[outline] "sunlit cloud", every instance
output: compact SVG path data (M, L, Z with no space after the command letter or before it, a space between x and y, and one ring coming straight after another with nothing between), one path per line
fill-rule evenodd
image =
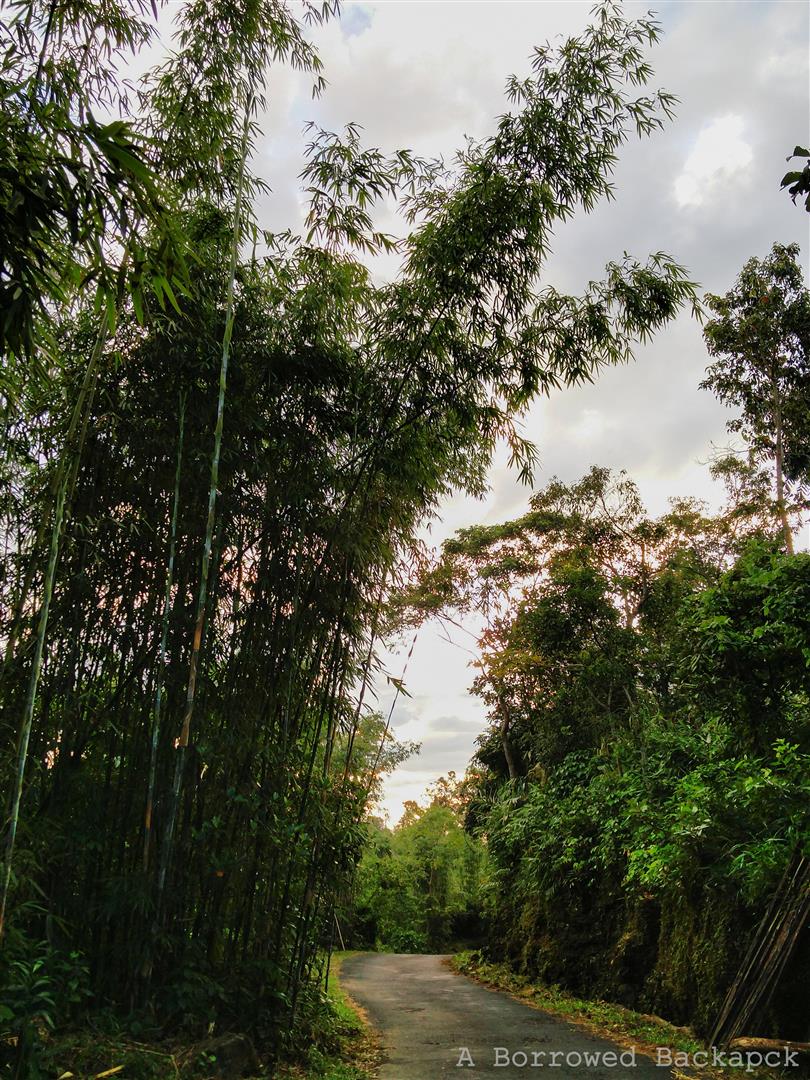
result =
M744 123L742 116L728 115L716 119L705 126L698 136L693 148L674 184L675 197L680 207L698 206L738 178L740 171L750 165L753 159L752 147L743 139Z

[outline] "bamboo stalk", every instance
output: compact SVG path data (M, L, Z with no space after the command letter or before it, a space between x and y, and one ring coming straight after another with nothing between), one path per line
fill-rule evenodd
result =
M178 447L177 451L169 546L162 619L162 624L151 735L148 786L144 822L143 870L146 875L148 870L152 833L152 820L162 700L166 662L168 632L176 546L176 541L185 423L185 393L180 394Z
M43 597L40 609L35 647L24 708L18 733L17 765L13 790L4 864L0 881L0 942L4 936L5 917L12 872L12 866L27 759L48 624L50 606L54 585L64 522L68 491L73 487L86 435L88 418L98 380L98 367L109 329L109 315L104 313L73 412L62 458L59 467L59 476L51 535L49 557L43 584ZM70 442L79 430L79 440L69 466ZM24 600L21 596L19 609L21 613Z
M199 659L204 626L215 517L229 360L235 313L234 299L237 262L241 229L244 182L249 145L249 132L252 97L246 102L239 176L237 184L226 300L226 309L220 368L216 422L211 463L207 519L187 688L186 703L179 740L177 757L157 881L157 910L160 912L172 850L174 833L182 786L182 781L194 710Z
M63 521L68 478L66 474L58 490L48 565L46 571L33 664L28 686L23 716L18 738L17 762L0 895L0 941L3 935L7 902L10 886L13 856L19 817L20 806L27 762L28 749L48 623L48 618L59 551L59 543Z
M810 862L797 851L788 866L750 945L738 972L728 991L711 1036L711 1044L723 1047L729 1044L769 1003L810 913Z

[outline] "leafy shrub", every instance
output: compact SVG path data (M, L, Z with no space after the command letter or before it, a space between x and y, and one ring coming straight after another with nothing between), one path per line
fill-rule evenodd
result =
M426 935L413 930L403 929L396 929L391 932L386 943L392 952L403 953L423 953L428 952L428 944Z
M90 995L88 968L77 951L65 952L52 948L47 941L32 942L18 931L10 931L0 966L0 1061L14 1077L25 1077L34 1080L41 1075L42 1036L74 1016Z

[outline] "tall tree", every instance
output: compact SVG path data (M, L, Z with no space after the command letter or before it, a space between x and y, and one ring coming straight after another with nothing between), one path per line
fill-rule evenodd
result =
M781 522L786 550L793 553L793 539L790 514L806 493L810 477L810 294L804 283L797 244L775 244L765 259L752 258L746 263L732 288L724 296L708 295L705 301L715 316L705 324L704 336L710 356L716 357L700 387L711 389L723 403L739 409L741 414L728 422L729 431L742 433L757 461L770 461L774 474L775 508Z

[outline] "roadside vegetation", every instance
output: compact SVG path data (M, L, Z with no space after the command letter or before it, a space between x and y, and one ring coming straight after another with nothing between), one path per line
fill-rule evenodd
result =
M304 1053L302 1061L293 1065L283 1066L278 1073L279 1080L369 1080L375 1076L380 1057L376 1036L362 1008L350 999L339 983L342 961L355 954L349 951L332 952L329 970L329 984L325 992L331 1015L327 1025L321 1026L313 1035L317 1042Z
M36 1069L22 1075L84 1080L117 1076L125 1080L211 1080L218 1077L257 1080L268 1075L251 1040L243 1035L211 1036L193 1041L179 1037L164 1039L156 1028L138 1030L132 1023L124 1025L111 1015L95 1016L91 1031L86 1026L52 1035L43 1025ZM278 1065L273 1075L280 1080L365 1080L374 1076L379 1057L376 1038L361 1009L350 1000L340 986L340 962L352 953L335 952L330 959L328 988L322 988L318 1009L313 1013L305 1044L293 1056L295 1060Z

